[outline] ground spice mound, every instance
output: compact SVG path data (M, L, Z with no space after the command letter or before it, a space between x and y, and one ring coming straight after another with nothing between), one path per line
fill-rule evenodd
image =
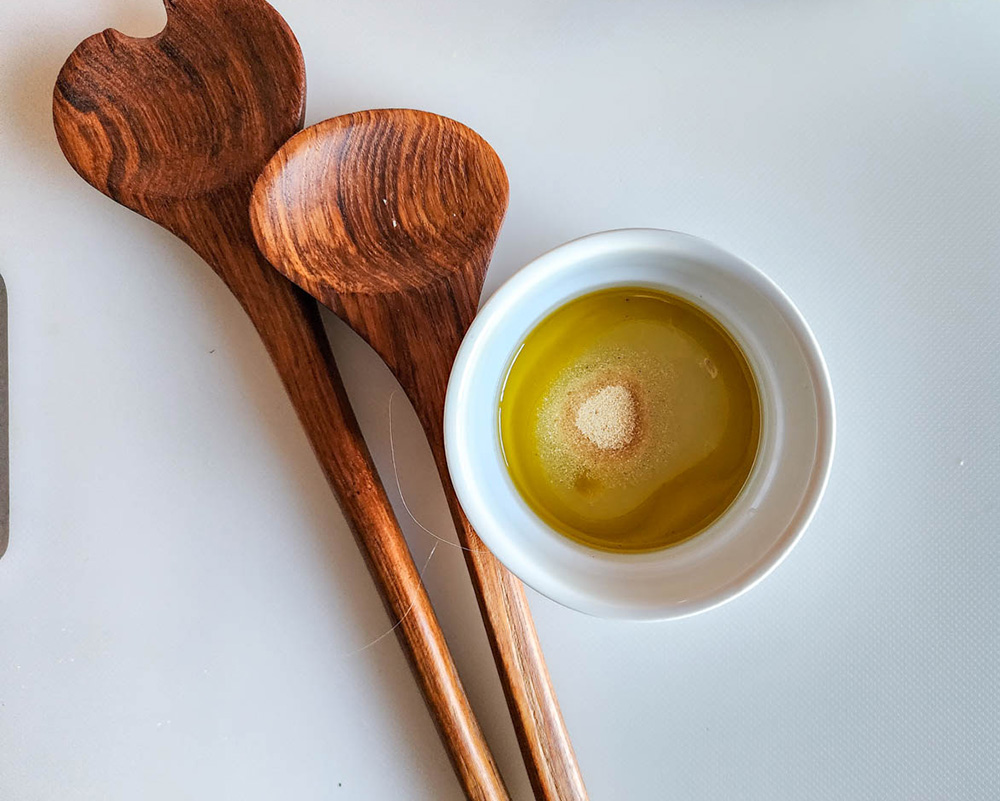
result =
M586 398L577 408L574 423L580 433L601 450L619 450L627 446L633 441L636 431L638 417L635 398L628 388L618 383L604 386Z
M558 376L543 397L536 420L537 454L548 480L562 491L570 491L577 500L603 497L606 492L624 493L640 492L648 476L656 474L674 451L672 396L673 368L668 360L641 348L603 348L586 354Z

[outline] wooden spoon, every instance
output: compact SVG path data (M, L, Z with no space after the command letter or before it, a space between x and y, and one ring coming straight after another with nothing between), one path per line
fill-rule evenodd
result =
M508 796L463 689L441 631L344 392L315 302L274 271L256 250L247 212L254 179L275 150L302 126L305 92L304 66L298 44L280 16L262 0L166 0L167 26L158 36L137 40L110 29L80 43L60 72L54 94L54 120L59 143L74 169L95 188L180 236L213 267L246 309L273 359L329 481L339 497L392 618L402 621L397 630L468 798L501 801Z
M484 276L507 205L508 185L503 166L493 149L471 129L442 116L410 110L375 110L346 115L309 127L286 143L265 167L252 195L251 219L260 249L276 268L347 321L385 360L408 395L428 435L465 554L536 796L545 800L585 799L586 793L542 655L522 586L484 547L459 506L447 471L443 439L443 409L449 372L462 339L477 310Z

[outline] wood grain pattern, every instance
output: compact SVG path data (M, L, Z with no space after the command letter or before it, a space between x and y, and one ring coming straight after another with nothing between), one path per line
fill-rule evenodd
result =
M243 305L267 346L329 481L338 496L393 620L403 619L397 631L467 796L478 801L503 801L508 795L463 689L439 625L344 392L314 300L272 269L255 247L247 213L253 182L272 153L301 126L305 94L304 67L297 43L281 17L261 0L166 0L168 23L163 32L149 39L133 39L110 29L87 39L72 53L59 75L54 94L54 121L59 142L70 164L95 188L180 236L215 269Z
M462 512L449 478L443 444L443 410L448 377L460 343L475 314L487 266L506 209L508 189L505 171L496 153L474 131L450 119L423 112L396 109L361 112L327 120L296 135L269 161L256 185L251 205L251 219L260 249L280 271L347 321L386 361L409 396L427 432L465 554L536 796L549 801L586 798L586 792L543 658L522 585L485 548Z

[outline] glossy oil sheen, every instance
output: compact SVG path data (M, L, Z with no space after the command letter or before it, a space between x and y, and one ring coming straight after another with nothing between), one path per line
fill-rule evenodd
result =
M552 528L587 546L618 552L645 552L675 545L698 534L725 512L744 486L755 460L760 435L760 405L756 383L747 359L730 334L706 312L682 298L647 288L616 287L579 297L552 312L531 331L516 352L506 375L499 406L499 434L508 471L519 493L534 512ZM564 444L552 445L553 397L558 397L568 381L593 373L599 382L612 380L624 370L644 387L646 418L644 438L631 450L580 461Z

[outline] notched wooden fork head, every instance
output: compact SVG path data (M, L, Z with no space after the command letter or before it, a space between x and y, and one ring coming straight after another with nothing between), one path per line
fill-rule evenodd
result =
M304 66L299 46L283 18L263 0L165 0L167 24L161 32L149 38L132 38L110 28L83 41L71 54L59 74L54 93L53 114L58 141L68 161L86 181L115 200L155 220L161 204L200 197L231 185L249 193L254 179L274 151L302 125L305 94Z

